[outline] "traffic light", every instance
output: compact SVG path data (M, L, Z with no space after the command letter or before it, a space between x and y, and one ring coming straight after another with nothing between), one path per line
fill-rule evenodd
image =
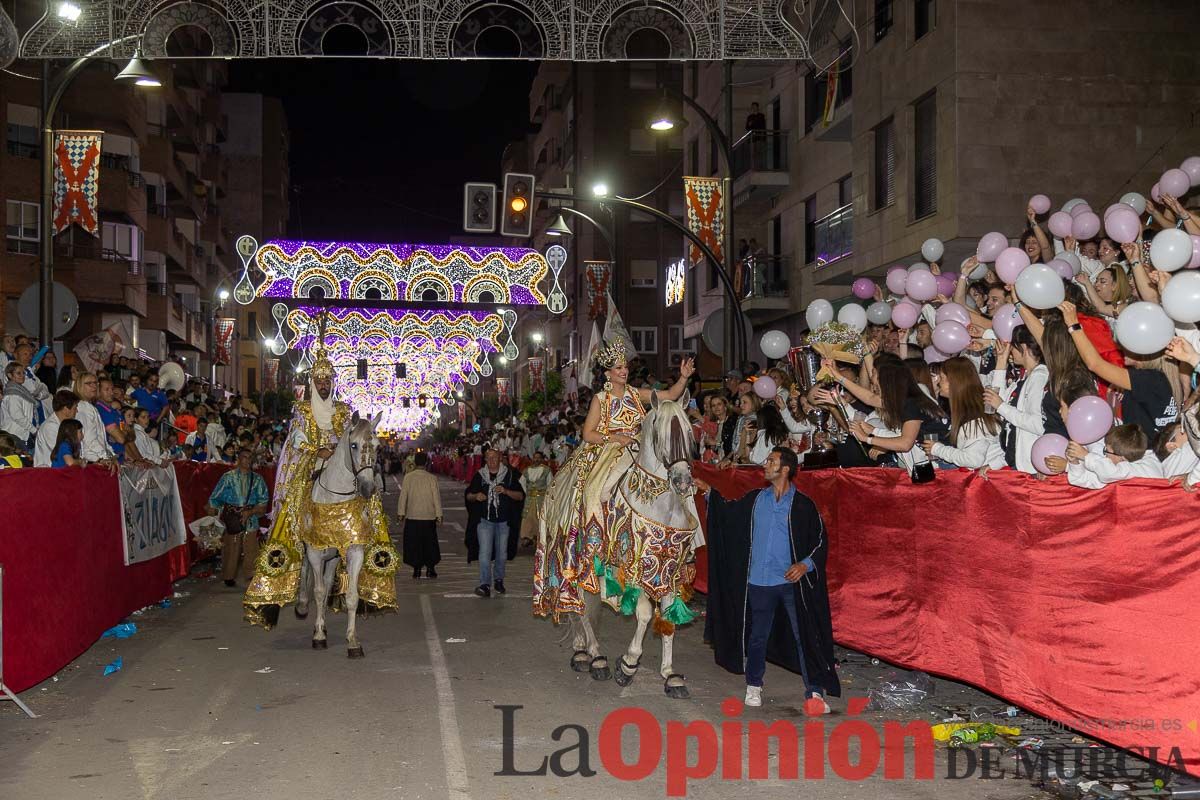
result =
M418 403L418 407L424 409L427 404L427 399L426 395L422 394L417 397Z
M368 375L367 368L367 359L358 359L356 362L356 376L358 380L366 380Z
M397 363L395 366L395 377L399 379L406 379L407 371L405 363Z
M501 234L505 236L530 237L532 232L534 193L534 175L507 172L504 177L503 214L501 225Z
M465 184L464 205L464 232L491 233L496 231L495 208L495 200L498 187L492 183L475 183L469 182Z

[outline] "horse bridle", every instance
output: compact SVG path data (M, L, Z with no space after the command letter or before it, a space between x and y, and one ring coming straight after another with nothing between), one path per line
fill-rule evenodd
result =
M317 471L315 483L323 489L331 494L339 496L351 496L358 493L357 487L347 492L342 492L334 490L325 485L322 480L325 470L324 466ZM361 472L366 470L373 469L373 465L365 465L353 471L352 476L356 481Z

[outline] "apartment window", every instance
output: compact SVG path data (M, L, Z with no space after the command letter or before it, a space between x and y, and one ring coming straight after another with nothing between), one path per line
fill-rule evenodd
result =
M893 118L889 118L874 128L873 181L872 209L876 210L889 206L895 201L895 127Z
M920 218L935 213L937 209L936 177L936 94L931 94L916 102L914 109L914 218Z
M684 335L684 327L681 325L670 325L668 328L668 343L669 351L673 353L682 352L687 352L686 342Z
M40 157L40 147L37 127L8 123L7 128L7 152L11 155L26 158L35 159Z
M6 239L8 252L35 255L39 253L40 231L40 204L12 200L6 202Z
M838 181L838 208L843 207L852 203L852 175L847 175Z
M914 40L919 40L936 27L936 0L913 0L914 16Z
M658 329L651 327L631 327L630 331L635 351L642 354L658 354L658 345L657 341Z
M689 141L688 146L688 160L689 170L688 174L692 176L698 176L700 173L700 165L699 142L699 138L694 138Z
M893 0L875 0L874 28L875 30L875 42L877 43L883 39L890 31L893 25Z
M257 386L256 379L257 381L256 368L251 367L247 369L247 394L252 395L257 394Z
M809 133L824 116L830 76L828 72L819 75L810 71L805 77L805 133ZM847 55L838 63L837 84L834 100L834 108L840 107L843 103L851 98L853 89L852 72L849 65L851 58ZM842 44L840 52L849 53L849 45Z
M804 234L805 240L804 244L805 264L814 263L816 255L816 199L815 195L804 200L804 217L805 223Z
M630 287L635 288L657 288L658 262L654 259L630 259Z
M103 222L101 234L103 257L134 261L140 260L142 239L142 233L140 229L133 225Z

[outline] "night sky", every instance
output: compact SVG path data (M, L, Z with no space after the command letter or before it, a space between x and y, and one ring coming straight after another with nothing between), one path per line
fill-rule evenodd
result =
M326 58L232 62L229 91L259 92L283 99L291 132L291 237L391 242L439 242L461 233L463 182L470 180L501 182L500 159L505 145L524 134L528 126L528 95L536 64L522 61L430 62Z

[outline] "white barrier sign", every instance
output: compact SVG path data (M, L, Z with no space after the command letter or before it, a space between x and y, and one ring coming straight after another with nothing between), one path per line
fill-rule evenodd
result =
M144 562L165 554L175 547L185 544L187 535L174 465L162 467L143 468L127 466L120 469L120 486L122 505L122 523L125 545L125 565Z

